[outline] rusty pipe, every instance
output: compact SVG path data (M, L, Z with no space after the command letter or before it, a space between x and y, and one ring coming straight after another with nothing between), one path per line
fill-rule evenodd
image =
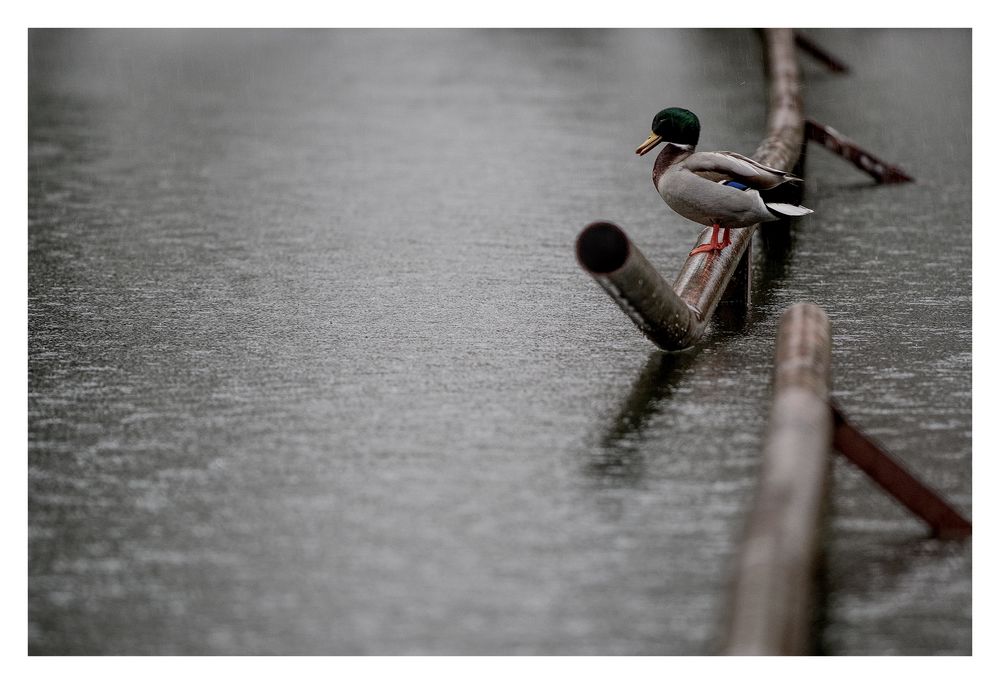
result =
M696 338L695 332L699 330L699 322L695 313L675 292L629 238L621 228L610 222L596 222L588 225L581 231L576 242L576 255L580 264L609 295L648 339L662 349L676 351L690 346Z
M814 304L796 304L785 311L780 322L775 359L773 403L763 449L759 484L738 557L724 651L728 655L803 655L809 649L814 590L813 579L817 565L822 515L826 494L834 425L829 405L831 350L830 323L824 311Z
M783 169L791 169L799 158L804 138L804 124L799 72L795 52L795 35L791 29L765 29L764 34L769 79L767 133L752 157L764 164ZM675 283L675 288L682 299L698 313L699 319L706 323L716 307L745 253L748 259L753 235L759 224L733 230L732 245L721 253L697 253L687 258ZM698 245L706 240L710 228L705 228L698 237Z

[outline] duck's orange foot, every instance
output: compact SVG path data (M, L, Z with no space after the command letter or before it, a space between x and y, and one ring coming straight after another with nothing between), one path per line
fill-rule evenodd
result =
M722 243L708 243L699 246L692 250L688 256L692 256L699 253L720 251L726 246Z
M723 239L720 243L718 236L720 226L717 224L713 226L713 231L709 243L704 244L697 247L690 252L689 257L699 253L720 251L731 244L730 233L730 228L724 229L724 234Z

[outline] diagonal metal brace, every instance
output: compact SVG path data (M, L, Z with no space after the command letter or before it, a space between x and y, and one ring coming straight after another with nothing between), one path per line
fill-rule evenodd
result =
M805 121L805 139L818 143L835 154L846 159L859 169L873 177L878 183L885 184L912 182L914 179L899 167L884 161L865 150L832 127L821 124L808 117Z
M912 475L887 452L849 423L842 410L835 403L831 402L834 424L834 447L852 463L863 471L890 495L927 523L936 537L951 539L964 539L972 535L972 524L938 494L925 485Z

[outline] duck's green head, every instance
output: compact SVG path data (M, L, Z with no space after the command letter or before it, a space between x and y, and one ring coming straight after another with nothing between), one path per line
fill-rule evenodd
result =
M652 132L645 142L636 149L636 153L641 156L654 148L661 142L673 143L679 145L696 146L700 135L700 124L696 115L691 111L681 108L672 107L664 109L657 113L652 122Z

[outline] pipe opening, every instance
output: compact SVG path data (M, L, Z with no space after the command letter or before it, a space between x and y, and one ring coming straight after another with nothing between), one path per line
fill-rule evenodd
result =
M595 222L585 227L578 237L576 244L577 257L582 266L591 273L604 274L614 272L623 266L630 253L629 239L619 227L611 223L605 222Z

